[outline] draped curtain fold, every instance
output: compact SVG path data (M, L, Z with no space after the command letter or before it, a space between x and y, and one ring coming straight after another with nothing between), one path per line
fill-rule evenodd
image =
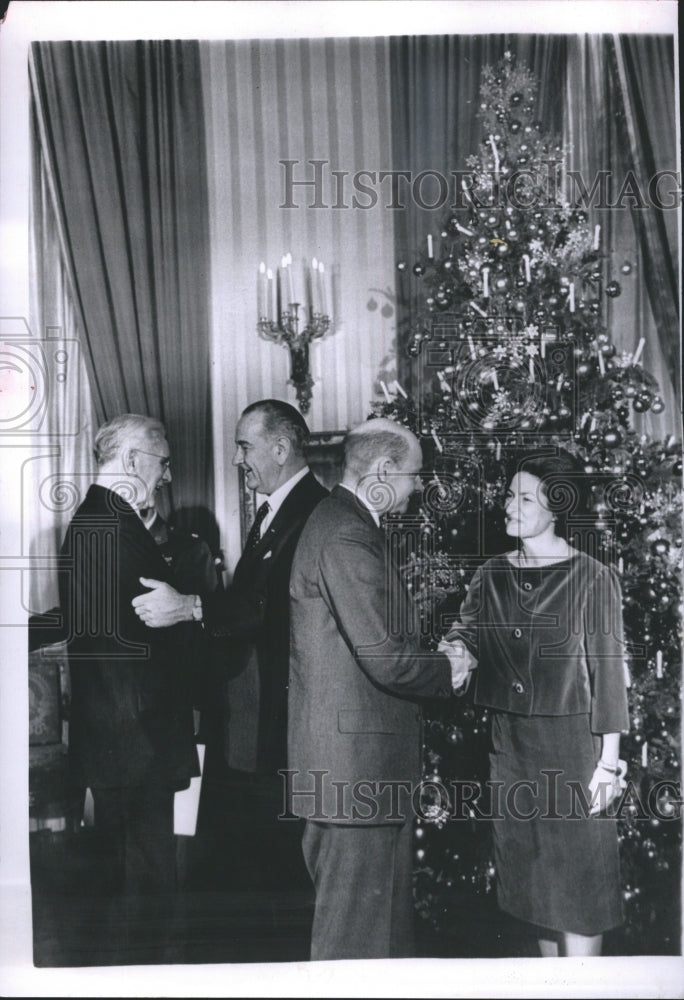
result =
M212 498L212 443L209 380L209 260L206 167L198 46L197 42L143 41L127 43L34 43L31 48L30 73L36 144L40 145L56 221L62 258L83 348L97 423L123 412L142 412L159 417L166 425L173 456L172 506L206 505Z

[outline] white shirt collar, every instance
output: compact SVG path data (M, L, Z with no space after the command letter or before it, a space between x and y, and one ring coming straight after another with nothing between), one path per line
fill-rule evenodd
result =
M358 496L355 491L342 482L338 484L352 494L358 502L368 510L372 517L377 527L380 527L380 518L377 512L366 504L363 499Z
M273 520L276 514L286 498L294 487L306 476L309 471L308 466L305 466L283 484L270 495L265 497L269 505L269 512L262 523L261 530L261 538Z

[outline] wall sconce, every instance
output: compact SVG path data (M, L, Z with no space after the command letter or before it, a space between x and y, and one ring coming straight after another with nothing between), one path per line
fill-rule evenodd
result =
M309 347L312 341L321 338L330 327L330 317L327 313L324 264L315 258L304 272L306 305L297 300L291 268L292 256L288 254L282 258L274 280L273 271L262 262L259 267L257 283L258 316L257 329L262 338L287 346L290 357L290 384L294 386L299 407L303 414L307 413L311 403L313 380L310 373ZM300 308L306 313L307 321L304 326L304 314L300 315Z

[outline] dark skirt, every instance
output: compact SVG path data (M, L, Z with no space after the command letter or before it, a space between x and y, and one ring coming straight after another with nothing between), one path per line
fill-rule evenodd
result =
M525 717L507 713L493 713L492 725L491 779L500 783L499 801L501 818L493 821L498 903L501 909L519 919L553 931L595 935L619 925L623 919L616 821L605 816L586 818L578 791L573 796L571 782L576 782L588 799L588 785L600 754L600 739L590 732L588 715Z

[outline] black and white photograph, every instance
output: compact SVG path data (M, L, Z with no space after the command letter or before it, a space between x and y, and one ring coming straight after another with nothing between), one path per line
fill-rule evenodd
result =
M682 583L681 136L677 2L561 0L170 0L4 0L0 5L0 625L0 992L5 996L682 997Z

